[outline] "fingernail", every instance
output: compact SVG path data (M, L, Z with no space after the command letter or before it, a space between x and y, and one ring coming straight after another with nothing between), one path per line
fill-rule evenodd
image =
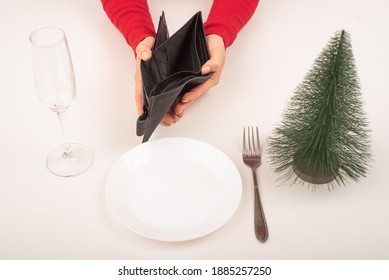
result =
M209 66L204 66L201 71L203 75L204 74L207 74L211 72L211 67Z
M150 56L148 52L144 51L144 53L143 51L141 55L142 59L143 60L148 60Z
M181 102L183 103L187 103L191 101L190 99L182 99Z

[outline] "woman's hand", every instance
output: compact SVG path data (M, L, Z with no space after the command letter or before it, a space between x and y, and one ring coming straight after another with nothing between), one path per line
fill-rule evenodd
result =
M201 96L211 88L219 83L222 72L224 66L225 58L225 47L223 39L219 35L211 34L206 37L210 54L210 59L202 67L201 71L203 75L213 72L212 76L206 81L190 91L183 95L180 103L176 104L172 114L175 121L176 121L183 116L184 112L195 100Z

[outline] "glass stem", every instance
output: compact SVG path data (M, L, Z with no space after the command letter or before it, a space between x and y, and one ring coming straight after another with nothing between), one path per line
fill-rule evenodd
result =
M66 159L71 158L74 156L70 145L67 139L64 126L64 112L57 112L57 116L59 121L63 137L64 147L64 152L62 156Z

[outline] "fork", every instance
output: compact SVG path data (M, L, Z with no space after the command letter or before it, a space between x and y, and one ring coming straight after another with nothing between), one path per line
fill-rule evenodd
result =
M268 239L268 231L260 196L259 191L256 170L261 164L261 152L259 135L259 131L258 127L255 127L255 132L253 127L248 127L243 129L243 162L251 168L252 172L253 179L254 185L254 217L255 235L259 241L264 242Z

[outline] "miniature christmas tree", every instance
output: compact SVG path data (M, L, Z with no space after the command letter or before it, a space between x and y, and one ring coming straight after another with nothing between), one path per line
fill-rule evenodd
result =
M269 146L270 162L275 171L282 174L284 181L292 179L296 182L307 183L315 188L323 184L333 187L335 185L346 185L348 178L356 182L361 177L365 177L372 157L370 150L371 142L367 119L363 109L362 98L349 36L348 32L342 31L336 33L322 52L315 61L312 68L305 77L304 81L297 87L292 98L284 112L281 124L275 128L272 135L269 139Z

